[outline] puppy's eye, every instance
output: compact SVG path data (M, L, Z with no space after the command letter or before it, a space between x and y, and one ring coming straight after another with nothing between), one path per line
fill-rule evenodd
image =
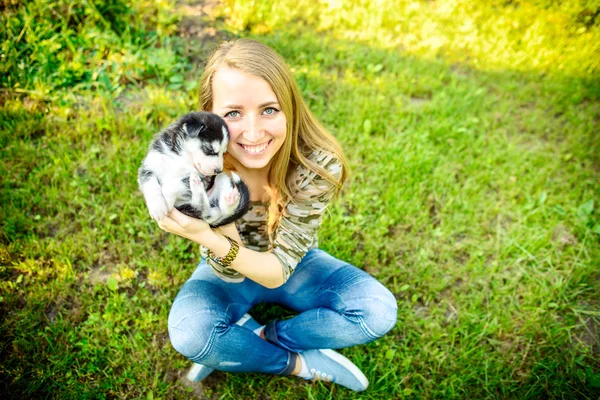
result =
M211 148L207 147L203 147L202 150L203 151L205 155L210 156L214 156L219 155Z
M239 111L234 110L229 112L224 115L225 118L236 118L240 116L241 115Z

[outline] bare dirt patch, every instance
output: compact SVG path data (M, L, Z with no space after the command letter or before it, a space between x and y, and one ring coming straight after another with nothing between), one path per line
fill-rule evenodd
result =
M583 333L580 337L579 340L584 344L591 349L592 354L600 358L600 321L591 317L586 320L586 321Z
M99 265L94 265L91 270L88 276L87 280L93 285L101 284L105 284L108 278L111 274L111 272L105 268Z
M179 6L183 15L180 23L178 27L178 33L180 37L196 40L209 44L217 42L223 39L225 35L215 28L215 8L219 5L219 0L205 0L203 1L180 1Z
M556 243L558 243L561 249L567 246L572 246L578 244L578 241L574 235L568 231L568 229L564 225L560 224L554 228L552 236L552 240Z

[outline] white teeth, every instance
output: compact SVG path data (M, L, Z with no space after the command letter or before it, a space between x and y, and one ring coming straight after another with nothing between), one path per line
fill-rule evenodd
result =
M242 147L248 152L252 154L257 154L265 150L269 143L270 142L268 142L263 144L254 146L246 145L242 144Z

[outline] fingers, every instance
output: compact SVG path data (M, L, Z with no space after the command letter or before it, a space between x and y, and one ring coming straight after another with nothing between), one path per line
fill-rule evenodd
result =
M183 237L190 238L206 230L210 230L210 226L205 221L190 217L174 209L164 218L158 222L159 227L165 231L176 234Z
M167 218L168 218L182 227L186 227L190 222L190 217L182 213L176 209L175 208L171 211L170 211Z
M181 228L177 222L172 219L168 216L167 216L162 219L162 220L158 221L158 224L160 228L168 232L173 233L181 230Z

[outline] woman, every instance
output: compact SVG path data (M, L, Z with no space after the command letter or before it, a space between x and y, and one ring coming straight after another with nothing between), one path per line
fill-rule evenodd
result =
M200 243L203 256L202 261L176 297L169 316L169 335L174 348L197 364L194 370L199 380L213 369L236 372L262 372L335 382L356 391L366 390L368 382L363 373L345 357L331 349L366 343L384 335L395 325L397 306L394 296L381 284L365 272L318 249L317 231L329 202L340 190L346 178L345 158L337 142L314 118L304 103L288 66L274 50L254 40L240 39L220 45L208 61L201 79L200 109L218 114L226 121L231 135L225 162L239 174L250 189L252 205L250 211L235 224L214 231L202 221L187 217L175 210L159 223L161 228ZM245 313L258 302L280 303L300 313L288 320L274 320L262 328Z

